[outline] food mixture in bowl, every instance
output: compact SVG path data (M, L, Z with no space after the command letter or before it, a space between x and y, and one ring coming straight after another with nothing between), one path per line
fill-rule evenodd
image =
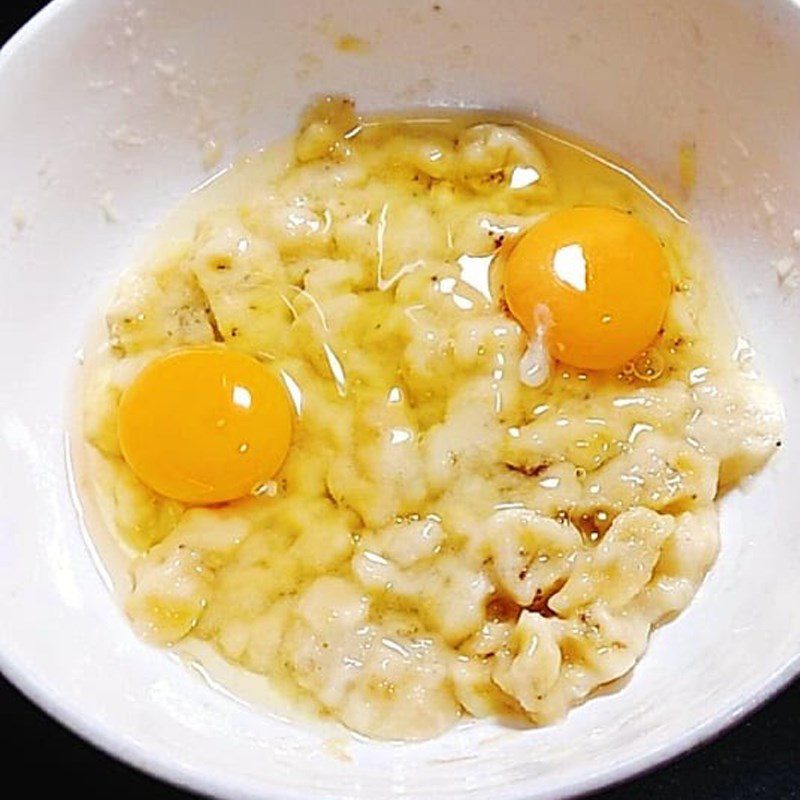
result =
M126 610L140 635L165 646L198 639L298 701L370 737L412 739L436 736L466 715L546 724L559 719L598 688L628 673L643 653L652 629L686 607L718 553L719 537L715 497L760 467L780 445L781 405L752 372L750 349L736 334L682 215L628 171L600 155L528 122L485 114L361 119L348 99L326 98L305 115L296 137L241 162L189 200L144 265L126 274L106 315L108 335L83 364L81 426L86 445L75 448L81 487L131 563Z

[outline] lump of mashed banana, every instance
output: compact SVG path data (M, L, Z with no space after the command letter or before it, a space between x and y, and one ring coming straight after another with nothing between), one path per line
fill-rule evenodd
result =
M93 494L105 521L131 556L132 589L125 604L137 632L165 646L193 636L213 644L224 657L302 697L354 730L372 737L414 739L436 736L465 714L554 722L598 688L628 673L642 654L653 627L686 607L715 558L719 539L715 501L719 491L758 469L779 444L781 409L776 399L735 356L730 329L712 306L696 252L681 220L599 159L526 122L458 115L439 119L360 119L349 99L325 98L305 116L295 140L246 160L194 199L181 213L193 221L193 234L164 240L158 256L125 277L107 314L108 339L85 368L83 422ZM504 306L496 271L516 237L553 209L590 204L622 207L646 222L663 242L673 285L665 323L646 352L618 370L589 372L551 363L547 382L529 387L519 377L527 336ZM156 495L133 475L122 456L116 429L120 396L144 364L177 347L215 343L256 356L282 378L297 416L291 452L278 475L246 499L195 509Z

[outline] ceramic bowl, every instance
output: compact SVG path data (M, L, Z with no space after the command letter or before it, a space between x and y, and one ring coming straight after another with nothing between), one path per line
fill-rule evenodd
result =
M800 249L800 6L787 0L753 3L742 0L585 0L305 0L296 3L273 0L58 0L27 25L0 53L0 235L3 257L0 279L0 669L49 713L109 753L162 778L214 796L236 798L370 798L552 798L594 789L662 763L729 726L788 682L800 669L800 548L794 504L800 470L800 439L795 421L800 410L800 289L794 290ZM764 472L722 501L722 555L687 612L655 633L646 656L622 690L591 700L553 728L509 731L484 721L461 726L434 741L404 745L369 742L340 732L333 747L330 732L264 715L212 688L176 659L137 640L93 561L71 499L64 447L70 380L87 323L147 232L182 196L234 157L290 131L308 100L322 92L347 92L366 110L443 106L500 108L535 114L622 155L677 195L681 146L696 151L697 181L685 208L710 246L724 283L767 377L783 395L788 421L784 447Z

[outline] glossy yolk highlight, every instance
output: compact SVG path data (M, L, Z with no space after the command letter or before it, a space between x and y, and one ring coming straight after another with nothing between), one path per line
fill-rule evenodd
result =
M596 370L618 367L639 354L657 335L668 306L671 287L670 273L662 245L646 226L629 214L611 208L579 207L554 212L527 231L510 252L504 267L503 280L506 301L511 312L532 337L543 331L550 355L573 367Z
M142 481L160 494L191 504L210 504L232 500L249 494L261 483L273 477L286 457L292 434L292 411L287 393L281 382L258 361L242 353L219 346L179 350L154 360L143 369L122 396L119 408L118 425L121 449L128 464Z

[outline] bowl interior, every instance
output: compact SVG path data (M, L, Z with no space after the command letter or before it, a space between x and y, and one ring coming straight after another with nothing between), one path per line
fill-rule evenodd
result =
M794 422L800 405L800 370L794 337L800 338L800 292L777 275L800 263L800 7L788 0L757 4L736 0L505 1L465 0L307 0L303 3L245 0L223 7L211 0L61 0L53 4L0 54L0 208L4 263L0 276L0 354L6 369L0 396L0 667L45 707L105 748L160 775L218 795L245 797L457 797L540 798L598 785L660 761L734 720L798 669L800 627L786 623L800 603L800 541L793 531L793 493L800 464L800 442ZM697 149L697 182L686 208L711 247L726 289L759 356L758 363L785 401L788 424L783 450L761 475L723 500L723 553L693 603L678 621L659 630L624 691L596 698L554 728L516 731L481 722L462 727L433 742L409 745L376 744L267 717L206 686L192 670L136 639L93 563L71 502L64 452L66 390L86 324L150 227L184 194L219 168L208 158L219 146L224 161L290 131L308 99L322 92L347 92L367 110L431 106L481 106L533 113L615 151L677 195L681 145ZM364 40L356 50L341 47L345 35Z

